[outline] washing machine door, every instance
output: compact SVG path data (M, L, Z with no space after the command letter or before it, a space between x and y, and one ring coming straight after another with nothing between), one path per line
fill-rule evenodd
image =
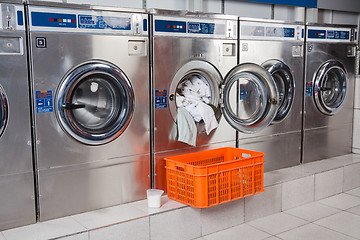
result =
M8 103L6 95L4 90L0 84L0 137L1 137L4 131L7 124L8 118Z
M124 73L116 66L108 62L95 60L83 63L77 66L68 72L60 83L56 96L56 103L57 101L56 111L59 122L63 129L71 136L82 143L92 145L98 145L107 143L115 139L123 133L129 124L133 115L135 102L133 89L130 81Z
M286 64L281 61L277 60L268 60L261 65L270 72L276 84L279 94L279 101L278 106L279 104L278 110L272 123L278 123L284 120L288 115L292 107L294 101L295 95L295 82L292 74L290 68Z
M348 81L348 75L346 70L342 63L338 61L328 61L323 64L319 69L316 74L314 78L314 97L315 103L320 112L327 115L333 115L337 113L341 108L345 100L347 91Z
M169 88L169 107L170 113L175 123L176 122L177 112L177 107L183 107L181 102L181 98L188 96L184 91L204 91L204 94L199 94L203 96L201 100L206 103L213 107L215 111L215 116L219 122L219 120L221 117L221 112L218 108L219 102L219 87L222 81L222 77L218 70L213 65L206 61L202 60L191 60L183 65L175 74ZM205 132L205 124L203 120L200 120L198 123L196 120L197 129L198 133Z
M222 103L221 108L222 112L229 124L237 130L244 133L254 133L264 128L270 124L274 118L278 110L279 95L275 81L269 72L261 66L251 63L245 63L237 66L228 73L224 80L220 97ZM234 105L229 97L232 91L236 91L236 89L239 89L237 96L237 104Z

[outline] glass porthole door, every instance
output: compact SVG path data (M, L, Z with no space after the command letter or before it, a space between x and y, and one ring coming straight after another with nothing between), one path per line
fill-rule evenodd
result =
M328 61L321 66L317 72L314 78L314 95L315 103L320 112L327 115L333 115L337 113L341 108L345 100L347 91L348 81L348 77L347 72L345 68L340 62L336 61Z
M133 89L129 80L123 72L117 67L107 62L101 61L90 61L79 65L68 72L61 82L57 92L57 103L56 110L59 122L65 131L71 136L82 143L92 145L98 145L107 143L113 140L122 134L130 123L134 110L134 106L135 102Z
M8 103L6 95L4 90L0 84L0 138L5 130L7 124L8 118Z

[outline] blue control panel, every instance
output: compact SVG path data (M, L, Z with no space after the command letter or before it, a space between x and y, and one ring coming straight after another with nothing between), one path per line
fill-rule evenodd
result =
M17 21L19 26L23 26L24 25L23 12L21 11L17 11Z
M213 23L207 23L193 22L189 22L188 25L188 33L206 34L214 34L215 30L215 24Z
M350 38L350 31L346 31L330 30L319 30L309 29L308 32L308 38L315 39L325 39L344 40L349 40Z
M177 21L159 20L155 20L155 31L158 32L171 32L186 33L186 22L184 21Z
M276 27L266 27L266 36L275 37L280 37L293 38L295 35L295 28Z
M79 28L94 29L105 29L107 28L115 30L131 30L131 20L130 18L118 17L95 16L89 15L79 15L78 18L78 22Z
M34 26L47 27L53 27L72 28L76 28L76 15L74 14L64 14L56 13L36 12L32 12L31 15L32 25Z

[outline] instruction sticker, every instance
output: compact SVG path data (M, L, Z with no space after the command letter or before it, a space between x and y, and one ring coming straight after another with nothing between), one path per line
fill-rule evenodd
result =
M313 88L312 81L307 81L306 84L305 92L305 96L312 96L313 94Z
M165 89L156 89L155 92L155 109L160 109L167 108L167 90Z
M247 100L249 97L248 89L247 88L247 84L240 84L240 100Z
M36 112L39 113L43 113L52 112L54 111L53 104L53 95L52 90L47 90L43 91L36 91Z

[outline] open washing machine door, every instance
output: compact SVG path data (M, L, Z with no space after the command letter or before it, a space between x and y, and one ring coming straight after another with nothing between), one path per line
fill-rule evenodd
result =
M268 126L276 116L278 110L279 96L278 90L275 81L269 72L259 65L251 63L244 63L235 67L227 74L221 87L220 102L221 111L230 125L237 130L244 133L254 133ZM236 105L232 104L229 98L231 91L237 91L237 98L238 100Z
M67 73L59 85L56 96L56 114L59 122L63 129L71 136L82 143L92 145L98 145L107 143L115 139L123 133L129 124L133 115L135 102L133 88L127 76L117 67L110 63L104 61L94 60L78 65Z
M295 96L295 82L292 75L290 68L286 64L281 61L272 59L265 62L262 65L265 69L269 71L273 78L276 84L277 88L279 92L279 101L278 105L279 105L276 115L272 122L273 123L279 123L285 119L288 115L291 109L294 102Z
M5 129L8 119L8 103L6 95L4 90L0 84L0 137L1 137Z
M328 61L323 64L316 73L314 77L314 96L315 104L321 113L328 115L333 115L337 113L341 108L345 100L347 91L348 81L348 75L346 70L342 63L338 61Z

